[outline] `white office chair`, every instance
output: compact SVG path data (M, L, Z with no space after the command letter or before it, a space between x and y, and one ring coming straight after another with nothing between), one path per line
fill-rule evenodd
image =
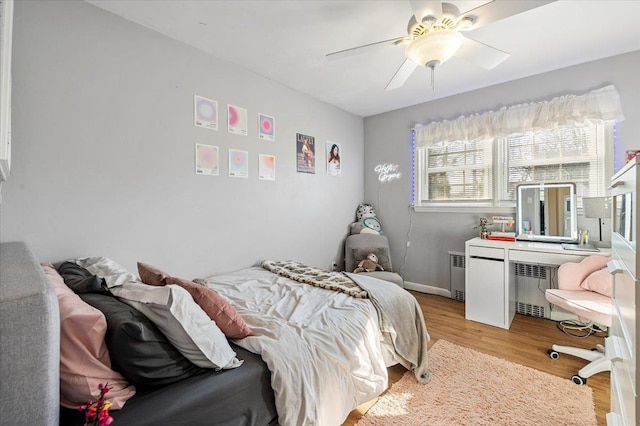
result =
M612 278L606 267L606 262L610 259L603 256L591 256L578 263L569 263L561 265L558 271L558 289L548 289L545 293L546 299L552 304L575 314L580 320L600 325L599 329L611 327L612 313L611 293L612 285ZM586 366L579 370L577 374L572 377L573 382L579 385L584 385L589 377L600 372L611 370L611 361L607 356L603 345L599 345L593 350L557 345L553 345L547 354L553 359L557 359L560 353L572 355L590 361Z

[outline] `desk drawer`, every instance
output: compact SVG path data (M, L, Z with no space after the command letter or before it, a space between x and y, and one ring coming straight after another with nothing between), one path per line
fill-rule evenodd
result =
M619 259L625 266L628 270L631 276L634 278L636 277L636 252L633 245L628 241L623 238L620 234L614 232L612 235L612 247L613 255Z
M619 369L624 371L629 378L633 393L637 392L635 380L631 380L636 376L636 366L635 361L636 357L635 338L635 326L628 323L628 317L626 321L624 315L630 312L624 312L615 300L613 304L613 312L612 325L609 338L617 342L615 351L612 355L614 358L613 364Z
M505 252L504 249L496 248L469 246L469 256L474 257L492 259L504 260L505 256Z
M558 266L564 263L571 262L581 262L585 257L585 256L570 254L565 254L560 251L551 253L547 252L511 249L509 252L509 262L515 262L537 264L555 265Z

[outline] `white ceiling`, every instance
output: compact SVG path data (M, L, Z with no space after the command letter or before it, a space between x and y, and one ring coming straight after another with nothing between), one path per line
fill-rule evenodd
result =
M407 24L413 12L408 0L382 1L337 1L305 0L292 1L116 0L86 0L90 3L230 62L355 114L364 117L552 70L640 49L640 1L559 0L552 2L528 2L542 5L464 33L467 37L510 53L510 58L489 72L456 56L435 70L435 91L431 87L430 69L418 67L403 87L389 92L383 89L404 60L404 48L390 43L354 56L328 61L325 54L406 35ZM449 1L465 11L487 1ZM492 10L499 10L524 0L494 0Z

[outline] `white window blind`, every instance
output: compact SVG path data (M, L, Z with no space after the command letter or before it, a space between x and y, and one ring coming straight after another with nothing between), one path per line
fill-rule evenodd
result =
M470 142L456 141L421 149L426 171L424 184L421 193L422 199L436 202L441 201L489 201L493 199L493 145L491 140L483 140Z
M504 189L501 195L501 199L510 201L516 199L516 184L527 182L575 182L578 199L582 197L592 197L604 195L605 172L604 167L604 125L593 125L585 127L564 128L551 131L545 130L507 137L503 141L505 152L505 180Z

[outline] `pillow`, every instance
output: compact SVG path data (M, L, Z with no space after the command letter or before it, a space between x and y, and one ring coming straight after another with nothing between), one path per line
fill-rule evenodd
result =
M120 286L126 283L134 282L139 282L138 278L133 274L130 273L114 261L104 257L87 257L70 260L73 262L86 269L91 273L103 278L105 281L108 288Z
M597 255L592 255L584 258L581 262L577 263L571 262L562 264L558 270L558 288L564 290L579 290L582 283L590 274L605 267L610 258L605 256Z
M137 386L156 386L169 384L197 374L203 371L183 356L148 318L134 308L110 295L92 294L83 294L79 296L86 302L101 311L106 318L107 324L106 343L108 347L114 369L120 371L129 381Z
M143 283L150 285L163 286L167 284L166 279L170 277L162 271L150 265L144 263L138 262L137 265L139 275Z
M579 286L585 289L591 291L610 297L612 297L613 283L613 277L609 271L607 267L601 269L590 274Z
M217 325L228 338L237 339L243 338L253 334L250 329L240 315L230 303L215 291L205 286L186 280L170 276L154 267L140 262L138 262L138 268L139 274L143 282L152 285L158 285L175 284L187 290L193 299L202 309Z
M389 254L388 248L384 247L377 248L352 248L352 256L354 260L356 267L358 263L366 258L369 253L374 253L378 258L378 262L382 268L386 271L393 271ZM347 272L353 272L352 270Z
M135 388L129 385L124 377L117 372L112 370L108 351L104 340L107 327L105 319L101 312L86 304L70 289L64 284L63 279L53 267L43 264L44 273L54 289L58 298L60 319L60 404L65 407L76 408L90 400L96 400L100 393L98 386L101 383L108 383L112 388L108 393L113 409L121 409L127 400L135 394Z
M62 263L58 268L58 272L64 280L65 284L77 294L88 293L99 293L108 294L106 287L106 283L104 279L92 274L84 268L75 263L67 261Z
M128 283L111 289L112 293L142 313L154 323L180 353L196 365L203 368L224 369L235 368L242 364L236 357L225 336L217 326L197 304L186 290L176 285L158 286L152 286L141 283Z

